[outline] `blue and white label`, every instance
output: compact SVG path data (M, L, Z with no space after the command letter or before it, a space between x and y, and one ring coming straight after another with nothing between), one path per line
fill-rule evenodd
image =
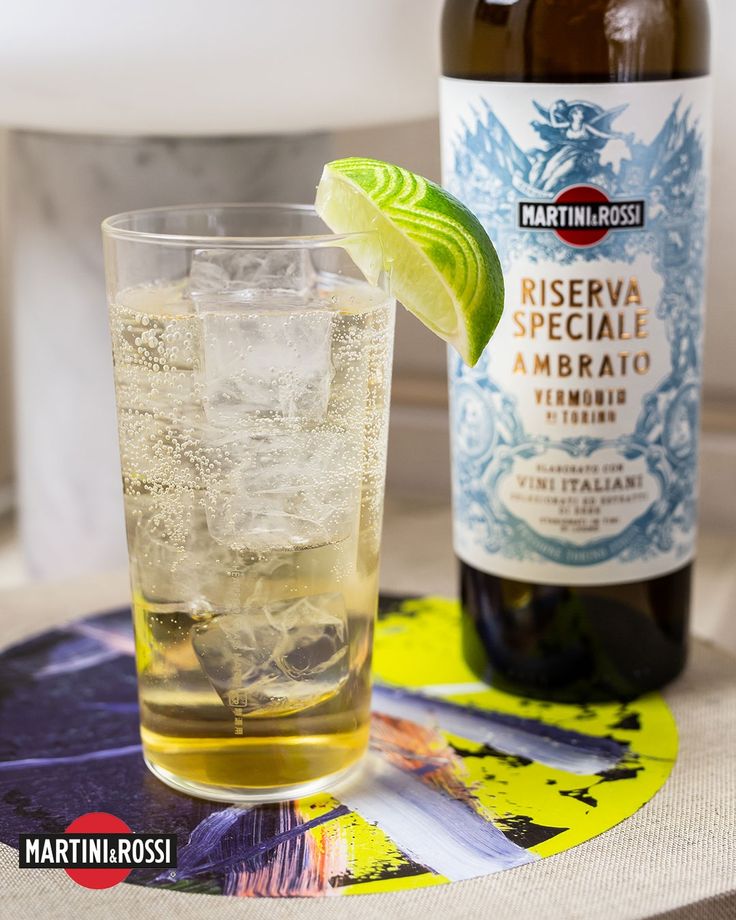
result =
M454 541L457 555L475 568L509 578L551 584L617 583L657 577L692 561L695 542L707 191L709 78L660 82L573 85L500 83L442 78L441 99L443 184L478 215L499 251L506 285L505 314L477 367L470 369L452 352L449 359L453 469Z

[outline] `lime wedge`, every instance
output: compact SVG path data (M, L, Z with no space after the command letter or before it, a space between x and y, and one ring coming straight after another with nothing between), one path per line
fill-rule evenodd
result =
M384 256L376 252L377 246L370 236L349 245L349 252L370 283L376 283L383 267L390 267L392 288L398 299L431 330L455 347L468 365L476 364L500 319L503 307L504 288L500 264L494 247L478 219L456 198L435 184L398 166L367 158L348 158L330 162L325 166L317 191L315 204L318 213L335 234L377 230Z

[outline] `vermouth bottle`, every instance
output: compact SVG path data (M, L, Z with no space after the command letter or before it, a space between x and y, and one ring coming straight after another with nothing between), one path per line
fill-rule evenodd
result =
M628 698L670 682L685 665L695 538L708 158L709 18L707 0L446 0L443 16L441 102L443 183L479 215L500 253L506 284L505 317L476 369L449 357L452 430L454 541L460 563L462 603L467 622L481 638L492 678L501 687L538 697L567 700Z

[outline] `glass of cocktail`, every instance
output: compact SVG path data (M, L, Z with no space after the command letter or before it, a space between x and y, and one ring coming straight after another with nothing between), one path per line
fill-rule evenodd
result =
M369 740L371 635L376 607L394 312L385 274L377 265L368 284L349 254L381 252L374 232L332 234L310 207L233 205L153 209L109 217L103 229L133 603L142 736L145 759L155 776L179 790L223 801L264 801L303 795L334 783L360 761Z

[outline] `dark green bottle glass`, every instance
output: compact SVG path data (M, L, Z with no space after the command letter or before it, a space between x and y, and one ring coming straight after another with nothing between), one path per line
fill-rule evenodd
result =
M541 316L538 337L558 328L547 315L559 306L562 328L571 310L622 313L584 279L630 278L635 251L653 267L650 281L642 277L642 303L632 305L643 315L642 344L653 367L668 335L671 362L663 374L650 369L643 401L633 372L603 382L635 405L636 430L624 430L623 409L610 412L615 421L564 426L551 418L584 418L574 406L588 386L593 402L601 382L574 378L587 368L573 361L572 379L554 380L555 372L528 390L560 405L536 421L520 407L515 418L528 434L527 455L547 456L541 443L590 439L644 438L640 456L628 441L621 475L643 470L643 479L623 478L620 488L634 496L640 480L650 490L636 515L603 512L619 501L588 504L591 536L575 531L573 506L552 504L574 476L554 471L580 469L579 482L606 495L620 485L586 449L568 465L524 459L526 480L512 458L505 480L495 465L502 450L513 457L523 456L523 437L495 434L486 459L478 461L484 428L473 400L486 404L488 430L504 430L508 402L500 402L494 388L451 361L455 527L469 659L501 688L541 698L575 700L630 698L663 685L678 675L686 662L693 549L677 554L662 536L668 527L684 547L694 541L694 458L678 440L696 454L701 328L693 321L693 358L678 357L671 341L680 328L667 311L695 276L702 288L703 258L677 264L675 236L682 225L687 192L678 191L676 165L663 167L671 151L687 156L683 132L693 125L673 103L673 82L681 80L685 97L709 69L709 18L707 0L446 0L442 24L442 114L444 183L476 210L510 265L505 310L514 316L526 375L532 374L529 330L533 309ZM644 226L634 232L608 225L602 242L546 224L567 218L546 204L598 200L604 204L641 201ZM511 332L490 345L487 372L509 399L522 401L528 380L499 367L502 350L518 345ZM574 276L578 264L585 284L579 305L571 294L540 298L539 278L555 279L549 260L565 263ZM545 231L524 234L521 201L545 205L536 218ZM536 500L521 482L551 490L550 512L524 512ZM650 114L660 133L647 134L642 100L658 100ZM700 182L708 165L688 163L683 181ZM527 304L516 279L526 274L537 280ZM469 407L475 412L475 439L462 426ZM566 345L545 342L537 364ZM611 557L591 566L580 548ZM627 131L627 118L637 111L641 130ZM630 250L616 256L612 247L630 239ZM693 312L701 308L698 291L690 291ZM560 292L569 277L561 267ZM505 209L498 204L503 193L511 204ZM685 247L702 246L694 235ZM589 199L585 187L601 188ZM583 323L567 327L576 336ZM608 163L606 150L620 152ZM705 114L697 130L707 130Z

